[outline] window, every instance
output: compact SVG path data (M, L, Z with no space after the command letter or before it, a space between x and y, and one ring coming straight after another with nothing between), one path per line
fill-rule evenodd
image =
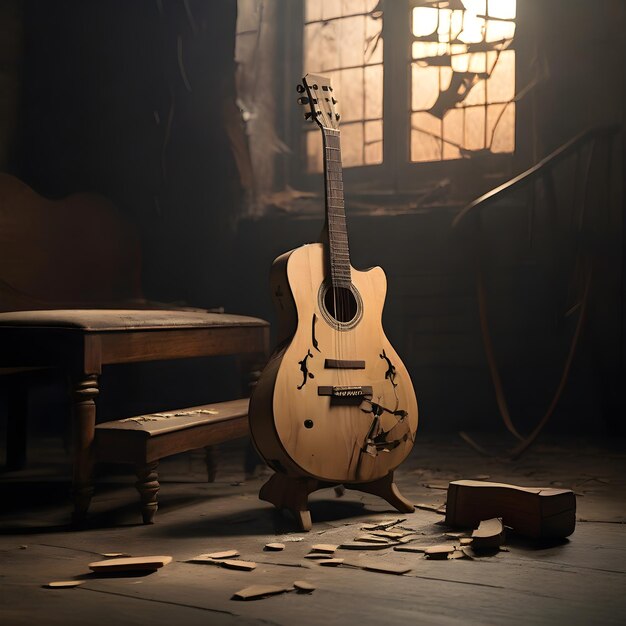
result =
M515 53L513 48L517 0L386 0L304 0L304 30L301 72L323 73L331 77L340 101L343 165L347 168L380 164L396 145L404 154L397 157L408 164L470 158L477 155L514 152L515 146ZM304 148L307 170L312 173L322 171L319 133L309 126L304 131ZM383 90L384 73L393 70L394 80L407 82L398 88ZM399 123L388 116L398 117L398 110L406 118ZM387 28L388 20L401 28ZM391 98L403 100L400 107Z

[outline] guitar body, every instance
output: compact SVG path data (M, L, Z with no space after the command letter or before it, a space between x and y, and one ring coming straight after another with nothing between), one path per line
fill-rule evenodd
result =
M388 475L406 458L412 448L418 421L417 403L409 375L384 333L381 320L386 292L386 278L382 269L377 267L364 271L351 270L352 284L357 294L353 302L354 317L346 323L340 323L331 316L322 296L326 284L323 244L309 244L282 255L274 263L271 274L272 293L279 316L281 348L277 350L260 378L250 405L250 429L257 448L273 469L292 476L313 478L323 482L342 483L372 482Z

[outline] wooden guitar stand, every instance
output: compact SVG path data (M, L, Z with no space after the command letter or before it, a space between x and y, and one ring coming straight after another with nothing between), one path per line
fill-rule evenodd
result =
M296 478L280 473L274 473L260 489L259 498L272 504L279 509L287 509L292 513L300 530L309 531L312 527L311 515L308 509L308 496L313 492L324 488L335 487L337 483L324 482L311 478ZM372 482L364 483L343 484L346 488L376 495L382 498L402 513L414 513L414 506L399 491L393 480L394 473L390 472L387 476Z

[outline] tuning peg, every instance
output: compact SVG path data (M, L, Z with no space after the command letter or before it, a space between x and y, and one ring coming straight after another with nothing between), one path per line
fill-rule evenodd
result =
M336 113L335 116L337 121L341 120L340 119L340 114Z
M305 89L305 87L301 84L297 84L296 89L297 93L304 93Z
M333 96L331 99L333 104L336 104L338 102Z
M301 105L306 105L310 103L310 101L308 97L301 97L296 101Z

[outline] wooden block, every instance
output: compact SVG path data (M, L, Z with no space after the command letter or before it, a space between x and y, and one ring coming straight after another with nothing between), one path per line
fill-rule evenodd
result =
M376 530L371 532L372 537L373 536L391 539L399 539L407 535L412 534L409 532L405 532L382 530Z
M447 559L449 554L452 554L455 550L454 546L446 545L438 545L429 547L425 550L425 554L428 559L437 560L443 560Z
M284 550L285 546L285 544L281 543L269 543L264 546L264 550L269 551L280 551Z
M134 571L156 570L172 562L172 556L145 556L143 557L119 558L113 558L91 563L89 564L89 568L96 572L100 572L104 573L111 572Z
M269 585L253 585L240 590L233 595L231 599L236 600L252 600L259 599L273 595L275 595L286 592L288 588Z
M452 526L463 527L475 527L480 521L495 518L501 518L504 524L520 534L533 538L559 538L571 535L575 529L576 499L574 492L567 489L545 488L530 488L507 484L467 480L450 482L447 496L446 523Z
M299 592L306 593L310 593L314 591L316 587L310 583L306 581L294 581L293 585L295 589Z
M472 548L476 550L493 549L498 548L504 543L505 537L504 527L500 518L495 518L487 520L481 521L478 528L472 532Z
M469 546L471 545L473 540L472 539L471 537L462 537L464 538L460 538L459 543L462 546Z
M53 588L57 589L66 588L74 588L79 586L85 583L85 580L71 580L67 581L55 581L51 582L44 586L47 588Z
M332 559L328 559L322 560L318 563L323 566L335 567L341 565L344 561L344 559L338 558L330 558Z
M379 544L389 544L389 540L384 537L379 537L372 534L366 534L355 537L354 541L359 542L365 542Z

